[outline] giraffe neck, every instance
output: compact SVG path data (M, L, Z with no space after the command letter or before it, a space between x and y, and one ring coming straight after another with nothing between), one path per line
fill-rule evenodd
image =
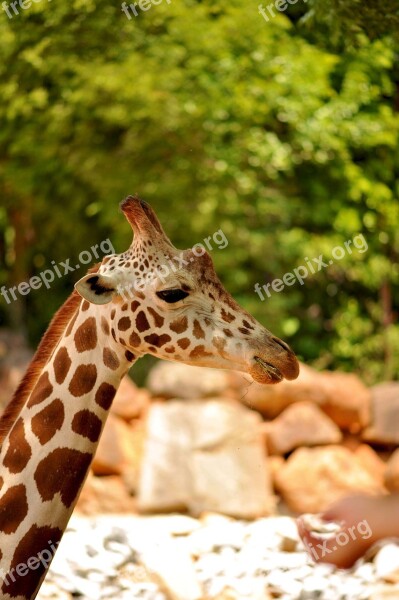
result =
M116 342L109 327L108 307L99 307L83 301L65 329L15 420L2 445L0 453L0 536L0 597L5 600L32 600L36 595L72 513L92 460L114 396L121 380L136 358Z

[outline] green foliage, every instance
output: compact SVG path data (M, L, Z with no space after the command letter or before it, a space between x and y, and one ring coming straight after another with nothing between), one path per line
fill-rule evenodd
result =
M117 5L100 0L74 0L67 4L42 2L10 19L0 14L0 90L0 180L2 203L0 210L0 284L13 285L68 257L74 265L80 252L110 236L118 253L130 244L130 230L116 210L119 200L136 191L153 205L177 247L188 247L221 228L230 241L226 249L212 251L218 272L227 288L265 325L289 341L304 360L325 367L360 371L369 382L397 376L399 363L398 290L399 269L398 136L399 131L397 53L394 37L380 37L393 32L386 19L373 13L357 1L314 0L309 13L297 21L299 5L267 22L258 14L257 4L245 5L237 0L163 2L129 21ZM54 284L49 292L40 289L1 309L3 318L16 324L26 323L31 340L36 341L57 306L66 297L78 275L74 272ZM363 234L368 246L367 252L347 252L342 259L262 302L254 290L255 283L267 284L318 256L331 257L333 249L358 235ZM356 23L356 44L343 46L335 30Z

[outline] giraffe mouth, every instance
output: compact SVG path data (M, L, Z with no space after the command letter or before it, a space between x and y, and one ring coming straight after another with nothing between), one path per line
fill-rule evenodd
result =
M270 363L267 362L258 356L254 357L255 362L259 365L264 373L270 378L271 382L275 383L280 382L283 378L281 371L276 367Z

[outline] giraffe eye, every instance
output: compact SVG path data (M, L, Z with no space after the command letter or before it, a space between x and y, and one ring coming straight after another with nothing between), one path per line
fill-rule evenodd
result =
M168 303L175 303L185 298L189 295L188 292L185 291L181 289L171 289L167 290L156 292L156 294L159 298Z

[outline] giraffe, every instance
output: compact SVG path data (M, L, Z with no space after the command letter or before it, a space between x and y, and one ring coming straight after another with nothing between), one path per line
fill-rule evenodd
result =
M73 510L87 474L115 394L122 378L137 359L148 353L160 358L195 365L247 371L258 383L276 383L284 378L295 379L300 369L294 353L284 342L277 338L234 301L216 275L210 255L205 251L200 255L192 249L179 252L166 236L154 212L148 204L136 197L129 196L121 204L121 209L133 229L133 242L126 252L107 256L76 283L75 290L55 315L36 352L23 379L0 421L0 599L32 600L36 597Z

